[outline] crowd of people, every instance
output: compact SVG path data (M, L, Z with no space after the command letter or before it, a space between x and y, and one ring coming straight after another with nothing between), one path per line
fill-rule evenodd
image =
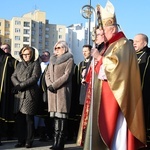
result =
M0 81L1 85L0 90L0 145L2 145L2 138L6 137L9 140L15 137L19 141L13 146L17 148L21 147L32 148L35 136L38 136L40 141L51 140L54 142L49 149L56 150L64 150L64 145L67 140L72 140L76 142L78 146L82 146L84 150L142 150L150 148L150 104L149 100L150 76L150 49L148 46L148 36L142 33L138 33L133 39L127 39L125 35L119 28L115 14L115 9L111 2L107 1L105 8L99 5L97 11L100 11L101 19L95 31L95 41L96 46L92 48L89 44L83 45L82 51L84 60L77 64L74 63L73 55L66 41L62 40L58 41L54 46L52 55L49 51L44 51L40 56L38 51L35 47L27 46L22 47L19 53L20 61L12 57L10 45L6 43L1 44L0 53Z

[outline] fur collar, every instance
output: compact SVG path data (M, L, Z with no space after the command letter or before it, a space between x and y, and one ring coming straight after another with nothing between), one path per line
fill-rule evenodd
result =
M50 63L54 65L57 65L62 63L66 61L70 58L73 58L73 55L71 53L67 52L68 53L65 53L62 55L58 57L56 55L52 55L50 58Z

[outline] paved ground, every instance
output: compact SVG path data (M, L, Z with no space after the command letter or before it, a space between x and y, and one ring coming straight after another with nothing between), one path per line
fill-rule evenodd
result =
M38 140L35 139L34 144L33 142L33 146L32 148L28 148L28 150L49 150L49 148L52 144L52 141L42 142ZM27 148L15 148L14 145L18 142L15 140L11 140L13 141L2 141L2 146L0 146L0 149L3 150L27 150ZM82 150L82 148L77 146L76 146L75 142L69 142L71 143L66 143L65 146L65 150Z

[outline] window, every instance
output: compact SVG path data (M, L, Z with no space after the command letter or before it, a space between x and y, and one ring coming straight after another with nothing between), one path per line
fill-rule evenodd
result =
M21 25L21 21L17 21L16 19L15 24L16 25Z
M30 22L24 22L24 27L30 27Z
M35 28L36 26L36 24L34 23L32 23L32 27Z
M10 43L10 39L5 39L5 43Z
M14 55L19 55L19 51L14 51Z
M24 37L23 40L23 42L29 42L29 37Z
M24 34L29 34L30 32L30 30L26 29L24 29Z
M42 22L39 22L39 28L42 28L43 25Z
M5 25L5 28L9 28L10 26L9 22L8 24L7 22Z
M63 32L63 29L61 28L59 28L59 32Z
M20 44L16 43L15 44L15 48L20 48Z
M59 35L58 38L61 39L62 39L62 35Z
M32 30L32 35L35 35L35 31Z
M18 33L20 33L20 29L19 28L15 28L15 32Z
M5 35L10 35L10 33L11 32L7 31L6 30Z
M45 45L48 46L49 44L49 42L45 42Z
M15 36L15 40L20 40L20 36Z
M46 28L46 31L49 31L49 28Z
M49 38L49 35L45 35L45 38Z

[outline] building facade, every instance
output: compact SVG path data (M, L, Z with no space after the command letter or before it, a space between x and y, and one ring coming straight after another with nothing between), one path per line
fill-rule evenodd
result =
M38 49L40 54L44 51L46 50L50 52L52 55L53 51L53 47L55 43L59 40L66 40L74 56L75 63L78 64L82 59L83 61L82 51L82 47L83 45L88 43L88 29L87 25L85 28L82 24L73 24L67 27L65 25L51 24L50 25L49 20L46 19L46 13L42 11L36 10L34 12L30 12L26 14L25 14L21 17L14 17L10 20L0 19L0 39L1 43L7 43L11 45L11 53L14 58L19 59L19 52L21 48L25 45L33 46L34 47Z

